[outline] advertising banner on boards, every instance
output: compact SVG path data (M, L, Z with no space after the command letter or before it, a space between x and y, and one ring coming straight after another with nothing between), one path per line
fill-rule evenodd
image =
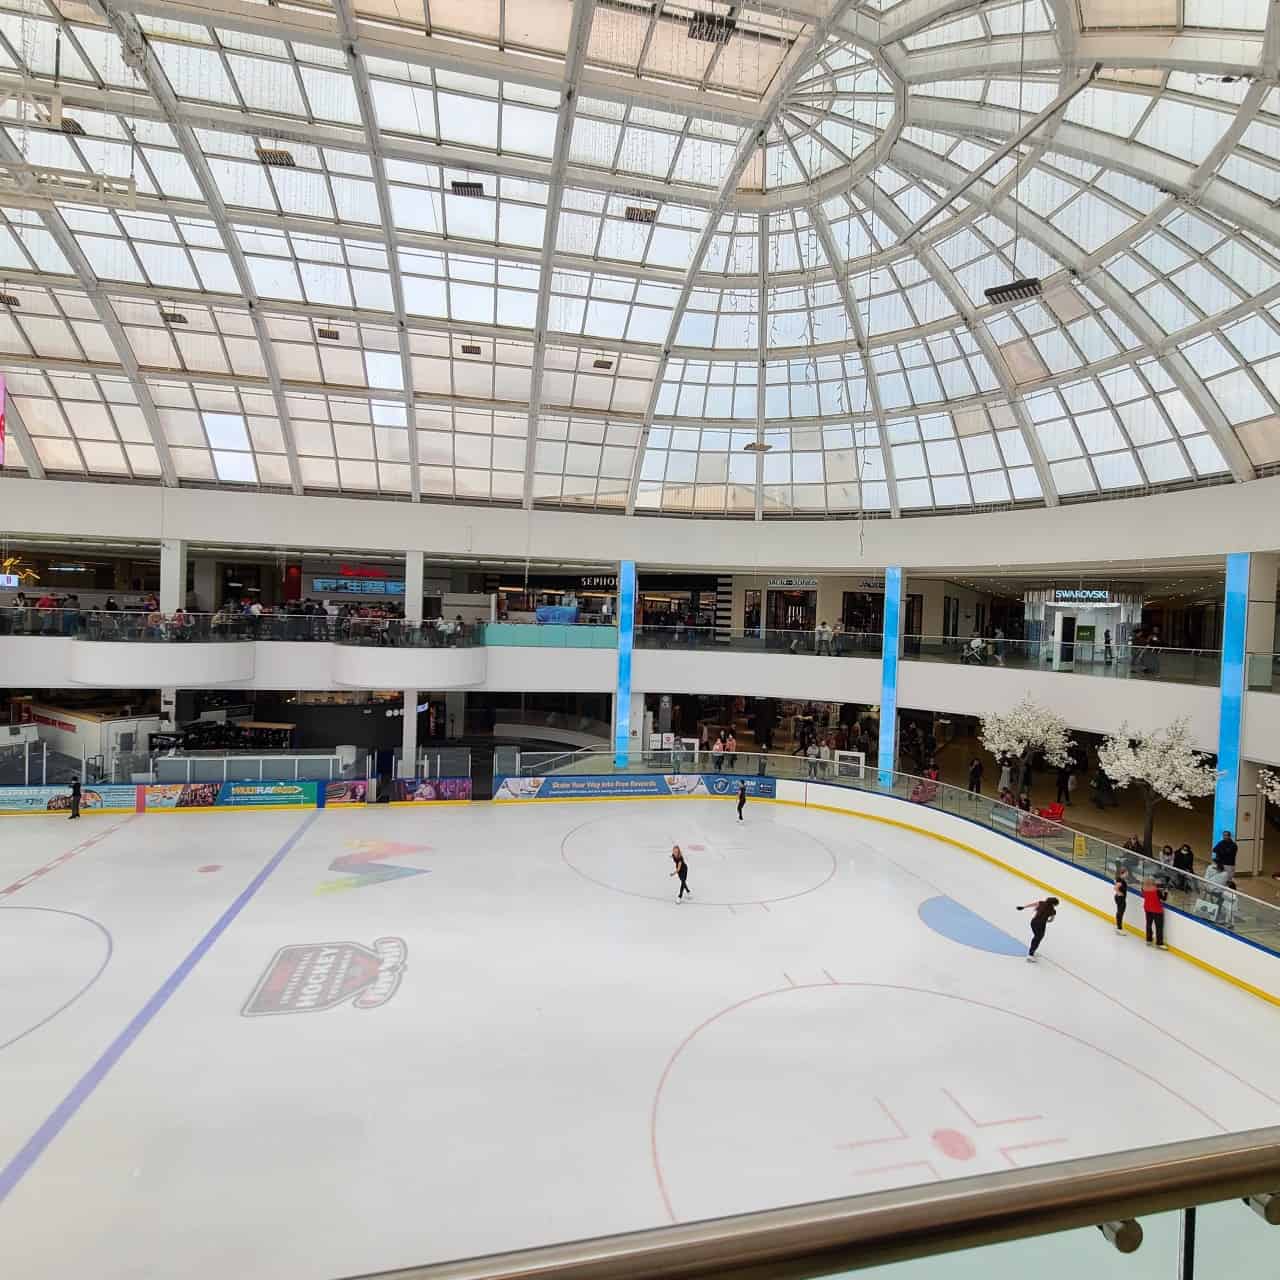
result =
M0 786L0 813L70 812L70 788L64 786ZM82 810L133 812L137 809L138 789L136 785L85 785L82 790L81 803Z
M369 799L370 785L366 780L348 780L346 781L330 781L324 784L324 807L338 807L367 804Z
M469 801L472 797L472 783L470 777L443 777L427 779L392 779L390 786L390 804L409 804L454 801Z
M315 807L318 801L318 783L314 781L284 781L276 782L245 781L218 783L149 784L145 786L145 806L148 811L220 807Z
M495 780L494 801L537 799L578 799L606 797L653 797L736 796L739 783L746 782L748 796L771 798L777 796L775 779L729 774L627 774L593 775L584 774L537 777L500 777Z

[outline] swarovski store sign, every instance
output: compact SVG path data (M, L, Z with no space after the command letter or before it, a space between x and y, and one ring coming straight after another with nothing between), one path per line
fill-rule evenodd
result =
M1141 622L1142 596L1137 589L1077 586L1035 588L1024 593L1024 634L1029 646L1037 646L1040 665L1056 670L1069 670L1079 666L1104 668L1125 659L1135 629Z
M1054 603L1104 604L1112 602L1112 594L1110 590L1105 588L1055 588L1053 594Z

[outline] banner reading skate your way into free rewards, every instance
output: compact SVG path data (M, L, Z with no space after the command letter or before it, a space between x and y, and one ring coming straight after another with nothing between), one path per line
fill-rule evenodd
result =
M493 799L499 801L542 799L579 799L597 797L657 797L736 796L739 784L745 782L748 796L771 798L776 796L776 779L732 774L643 774L587 775L583 774L536 777L502 777L495 779Z

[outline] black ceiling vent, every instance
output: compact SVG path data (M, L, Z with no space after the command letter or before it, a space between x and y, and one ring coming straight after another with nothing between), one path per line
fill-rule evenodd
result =
M483 185L480 181L466 181L452 180L450 184L452 194L463 197L478 198L483 198L485 193Z
M657 209L648 207L634 206L625 206L625 220L629 222L651 224L656 221Z
M694 13L688 19L688 35L690 39L723 45L727 44L736 28L736 23L733 19L720 15L705 13Z
M267 148L257 147L256 152L257 157L264 166L271 167L292 168L296 167L296 162L292 153L287 150L279 148Z
M480 344L476 343L464 343L461 344L461 354L469 356L478 356L482 355L482 348Z
M76 120L72 118L64 116L62 119L59 127L64 134L76 137L82 137L86 135L84 127Z
M1042 281L1035 277L1029 277L984 290L988 304L1001 305L1026 300L1040 296L1043 290Z
M317 326L316 331L317 338L328 341L339 341L341 336L339 329L332 327Z
M160 315L163 322L169 325L185 325L189 324L189 318L184 314L176 311L161 309Z
M11 308L20 308L22 304L21 298L17 295L6 292L0 294L0 305Z
M597 370L601 370L608 371L613 369L614 365L614 361L609 358L600 357L593 360L592 367Z

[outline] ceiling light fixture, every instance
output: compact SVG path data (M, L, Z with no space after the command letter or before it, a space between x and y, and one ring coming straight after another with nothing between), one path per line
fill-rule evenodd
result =
M732 18L711 13L692 13L688 19L688 37L692 40L722 45L727 44L735 31L737 24Z
M340 330L334 327L320 326L316 326L316 338L327 341L340 341Z
M478 181L468 181L452 180L450 184L452 195L470 198L483 198L485 194L483 184Z
M296 162L292 153L285 149L279 148L267 148L259 147L254 150L258 160L266 167L296 168Z
M752 441L743 446L743 451L750 453L766 453L772 450L773 445L764 441Z
M655 223L657 212L656 208L629 205L625 207L624 217L627 222L650 224Z
M1040 296L1043 291L1042 280L1037 277L1027 277L984 290L988 303L994 305L1003 305L1013 302L1027 300Z
M64 116L61 121L59 127L62 133L69 136L78 137L82 137L86 135L86 131L83 126L76 120L72 118Z

